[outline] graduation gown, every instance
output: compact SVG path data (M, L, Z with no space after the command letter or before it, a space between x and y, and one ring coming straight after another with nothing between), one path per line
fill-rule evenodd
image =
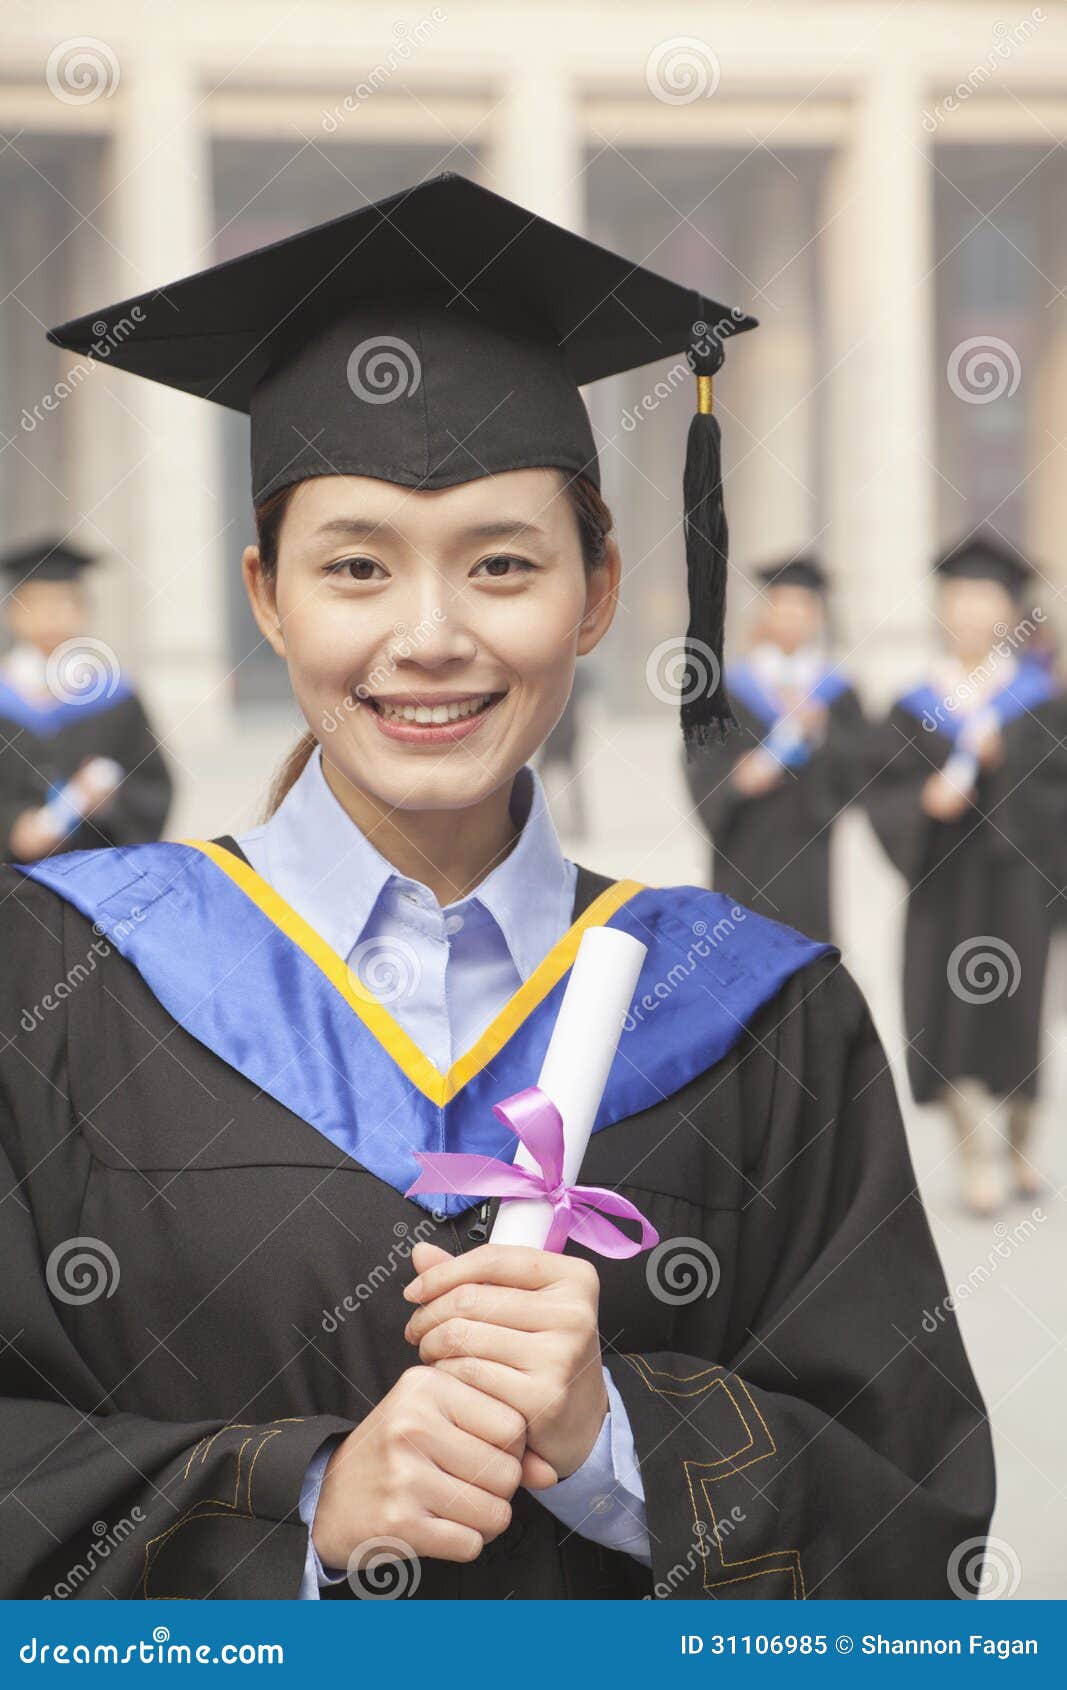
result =
M163 755L141 702L125 681L119 680L108 693L79 700L52 701L43 706L28 699L0 676L0 860L10 857L10 830L23 810L40 806L90 758L101 755L117 760L126 776L106 806L70 833L55 849L65 851L109 845L128 845L160 838L172 797L172 781Z
M983 1082L995 1096L1033 1097L1037 1091L1042 1001L1051 926L1063 880L1063 831L1067 762L1062 742L1062 702L1052 697L1053 685L1035 665L1022 665L1013 684L990 703L1000 718L1004 760L994 769L980 771L970 807L954 822L927 817L919 800L928 775L944 766L955 747L962 722L946 711L932 687L918 687L895 704L887 720L872 730L865 806L883 848L908 885L904 948L903 1001L909 1080L917 1103L936 1101L947 1083L967 1078Z
M603 921L639 935L650 948L581 1175L630 1196L661 1233L659 1255L597 1261L604 1357L628 1409L645 1488L653 1568L567 1530L526 1490L516 1492L510 1527L471 1564L401 1565L409 1598L949 1597L946 1568L954 1545L985 1530L993 1497L989 1435L918 1196L887 1065L861 996L832 951L697 888L650 889L579 870L572 927L467 1054L442 1075L227 840L68 855L0 876L0 948L20 961L0 982L0 1139L5 1171L0 1350L0 1595L139 1598L295 1598L308 1539L296 1509L306 1465L327 1436L352 1429L418 1357L403 1338L411 1243L425 1237L456 1253L483 1240L495 1209L459 1195L405 1199L417 1145L514 1155L515 1141L488 1106L535 1079L583 926ZM351 1599L347 1581L322 1596Z
M747 664L730 670L730 698L738 726L721 745L708 744L686 766L687 782L712 846L710 880L718 892L815 937L831 938L830 843L833 822L842 808L853 800L862 782L865 719L857 696L843 678L831 671L809 696L827 704L826 735L803 762L787 768L779 785L763 795L747 798L732 785L731 772L740 758L761 743L781 719L779 709Z

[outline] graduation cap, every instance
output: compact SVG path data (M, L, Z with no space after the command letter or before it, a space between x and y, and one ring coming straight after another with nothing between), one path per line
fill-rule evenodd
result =
M457 174L443 173L394 195L182 280L94 312L48 332L52 343L250 415L253 500L257 503L297 481L332 473L368 475L417 489L439 488L518 468L550 465L600 486L597 451L579 386L671 356L685 355L698 385L682 484L690 609L681 721L689 747L732 721L721 671L727 546L718 419L713 415L712 381L730 336L755 326L755 320L560 227Z
M795 556L791 556L777 563L765 565L756 571L757 579L766 587L784 585L801 587L820 595L826 593L828 582L825 570L817 557L811 553Z
M977 579L994 581L1016 598L1034 574L1033 566L1022 554L991 531L982 531L958 542L941 554L935 562L935 571L941 579Z
M0 571L9 578L11 589L35 581L66 582L79 580L83 571L97 561L96 556L80 549L61 537L51 537L10 549L0 557Z

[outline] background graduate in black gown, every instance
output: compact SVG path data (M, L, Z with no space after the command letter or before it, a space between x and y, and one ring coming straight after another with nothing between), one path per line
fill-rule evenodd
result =
M739 730L720 745L709 744L687 766L687 781L712 845L710 882L716 890L815 937L832 937L830 852L833 823L860 785L863 753L863 713L856 694L826 648L826 577L817 559L806 556L787 559L757 572L763 587L748 658L730 667L730 697Z
M134 1523L77 1596L294 1598L309 1554L300 1500L309 1464L336 1438L311 1533L334 1568L386 1534L407 1541L403 1590L417 1598L950 1596L960 1549L986 1529L993 1499L989 1428L952 1313L923 1322L946 1299L883 1051L862 998L833 951L698 888L641 888L578 869L569 916L628 921L650 954L581 1177L631 1195L662 1236L661 1255L617 1259L483 1246L470 1199L442 1192L438 1213L404 1196L417 1148L484 1145L488 1103L534 1080L573 935L550 949L480 1042L443 1074L352 979L342 959L227 840L99 851L2 874L0 945L23 959L0 983L0 1145L4 1158L0 1467L0 1591L39 1598L88 1553L95 1521ZM350 835L368 828L428 876L476 868L486 844L509 850L508 791L560 713L576 662L607 630L620 573L580 384L662 355L691 354L699 371L686 474L692 624L703 653L720 643L725 559L711 365L745 318L448 174L302 235L57 332L80 350L114 314L152 327L117 347L114 361L250 409L259 545L244 554L245 578L262 632L285 661ZM597 1541L598 1508L567 1528L551 1513L545 1465L567 1480L602 1425L597 1383L605 1366L621 1399L640 1467L651 1565ZM345 375L351 352L385 327L419 357L420 383L367 407ZM443 693L445 681L480 714L474 755L430 721L390 717L391 694ZM450 610L435 637L395 655L396 628L440 594ZM107 949L75 990L55 995L91 941L98 919ZM396 1254L411 1236L425 1296L413 1312ZM696 737L726 712L722 694L705 692L684 720ZM369 1283L346 1317L320 1318ZM440 1288L465 1274L474 1300Z
M998 1209L1006 1192L1001 1165L1006 1135L1012 1183L1021 1196L1033 1196L1041 1187L1029 1148L1040 1059L1041 1009L1051 924L1063 881L1062 817L1065 776L1061 703L1048 665L1028 656L1027 639L1041 620L1031 565L993 532L969 538L946 551L937 562L937 620L947 648L923 684L907 692L872 733L870 779L864 796L874 829L908 887L903 983L908 1070L915 1101L944 1103L956 1136L963 1196L968 1206L983 1214Z
M94 557L57 537L8 552L0 561L4 619L14 643L0 660L0 859L32 861L52 852L159 839L171 801L172 785L167 764L139 698L120 672L113 651L86 633L89 609L82 579Z

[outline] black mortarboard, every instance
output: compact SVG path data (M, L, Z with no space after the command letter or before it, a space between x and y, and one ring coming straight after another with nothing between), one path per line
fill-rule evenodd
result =
M828 583L826 573L819 559L813 554L791 555L775 563L764 565L756 571L757 579L766 587L781 585L798 586L820 594L825 593Z
M993 532L983 530L956 543L941 554L935 562L935 571L943 579L978 579L995 581L1013 596L1017 596L1034 573L1032 565L1023 555Z
M51 330L52 343L250 414L253 501L306 478L332 473L369 475L419 489L438 488L517 468L552 465L600 484L596 448L579 385L683 353L697 379L697 413L691 424L683 484L690 609L682 715L687 745L732 720L721 677L727 534L722 502L720 429L712 411L711 378L722 362L725 340L756 321L564 229L458 175L446 173L330 222Z
M33 581L70 581L79 579L83 570L97 562L95 555L86 552L60 537L49 537L36 542L15 547L0 556L0 570L8 577L12 588Z

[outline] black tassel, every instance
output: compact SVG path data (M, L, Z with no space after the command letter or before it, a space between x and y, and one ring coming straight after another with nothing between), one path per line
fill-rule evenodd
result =
M689 429L683 484L689 615L685 649L686 663L680 719L688 757L713 736L724 740L728 729L736 726L724 683L723 654L728 546L728 533L722 489L721 431L717 417L711 411L698 411L692 418ZM712 355L691 358L698 376L709 374L722 363L722 347L716 346Z

